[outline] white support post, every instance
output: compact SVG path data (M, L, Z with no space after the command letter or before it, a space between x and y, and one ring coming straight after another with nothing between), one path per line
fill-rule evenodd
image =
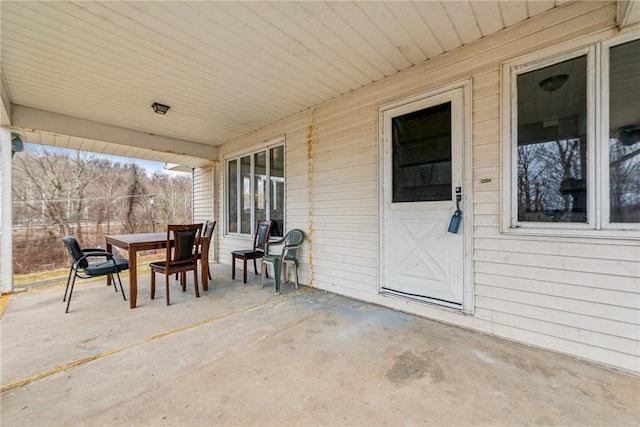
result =
M1 287L2 293L10 293L14 291L13 282L12 245L12 173L11 164L12 156L11 131L9 127L1 126L0 129L0 215L1 219L0 224L0 271Z

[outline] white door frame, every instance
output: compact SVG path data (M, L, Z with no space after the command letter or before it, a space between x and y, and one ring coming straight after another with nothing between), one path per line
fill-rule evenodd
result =
M464 208L463 217L464 249L463 260L463 303L461 311L470 314L474 314L473 245L473 178L472 121L472 96L471 79L468 78L407 98L390 103L379 107L378 128L379 139L378 150L379 157L378 161L379 171L378 178L379 202L379 266L380 270L379 279L379 292L383 293L382 288L385 282L385 242L383 236L385 236L385 181L390 178L385 176L384 159L384 115L385 111L428 98L433 97L452 90L461 89L463 97L463 136L464 146L462 150L463 164L463 204ZM441 309L447 307L438 305ZM392 296L394 294L384 294Z

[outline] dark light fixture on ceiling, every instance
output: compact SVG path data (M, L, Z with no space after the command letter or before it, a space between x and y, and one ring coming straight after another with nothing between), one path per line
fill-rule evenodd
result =
M539 86L544 90L548 92L553 92L561 88L565 84L569 77L569 75L565 74L560 74L551 76L539 82Z
M170 108L170 106L165 105L154 102L152 105L153 110L155 113L163 115L167 113L167 112Z

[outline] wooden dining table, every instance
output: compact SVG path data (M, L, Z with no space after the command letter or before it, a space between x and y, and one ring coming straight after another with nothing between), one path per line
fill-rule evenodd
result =
M144 233L130 234L106 235L106 250L111 253L114 246L128 251L129 271L129 280L130 308L135 308L137 303L137 252L142 251L166 248L167 244L167 232L162 232L158 233ZM203 237L200 244L202 252L202 282L203 290L208 291L208 286L208 256L209 243L207 238ZM106 278L109 282L110 277Z

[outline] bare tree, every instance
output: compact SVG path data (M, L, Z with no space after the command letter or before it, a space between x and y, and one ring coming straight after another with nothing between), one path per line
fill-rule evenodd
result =
M31 210L41 212L45 220L43 224L49 224L57 228L62 236L70 231L67 206L67 202L69 197L68 172L70 164L68 157L44 151L40 151L16 157L14 169L22 179L14 183L13 192L14 197ZM28 191L24 191L24 186L28 187Z
M131 175L130 176L130 183L127 190L127 212L126 216L125 229L128 233L132 233L136 230L140 228L141 218L140 212L144 211L143 201L148 194L142 181L143 181L144 173L139 166L135 164L129 165Z
M93 157L81 152L69 154L50 150L32 148L14 157L12 183L14 222L18 230L14 243L14 269L18 273L48 268L57 265L66 265L67 257L59 237L70 234L76 235L83 245L98 245L104 242L104 235L118 233L139 233L153 230L153 219L163 228L169 222L189 222L191 218L191 179L184 176L172 176L159 172L150 177L146 170L134 163L121 164ZM154 199L155 207L149 201ZM106 230L101 229L106 222Z
M157 219L164 224L173 223L185 223L191 221L192 215L192 184L191 179L184 176L170 176L157 172L152 176L152 181L156 187L154 191L157 194L154 206L157 211L158 215Z

